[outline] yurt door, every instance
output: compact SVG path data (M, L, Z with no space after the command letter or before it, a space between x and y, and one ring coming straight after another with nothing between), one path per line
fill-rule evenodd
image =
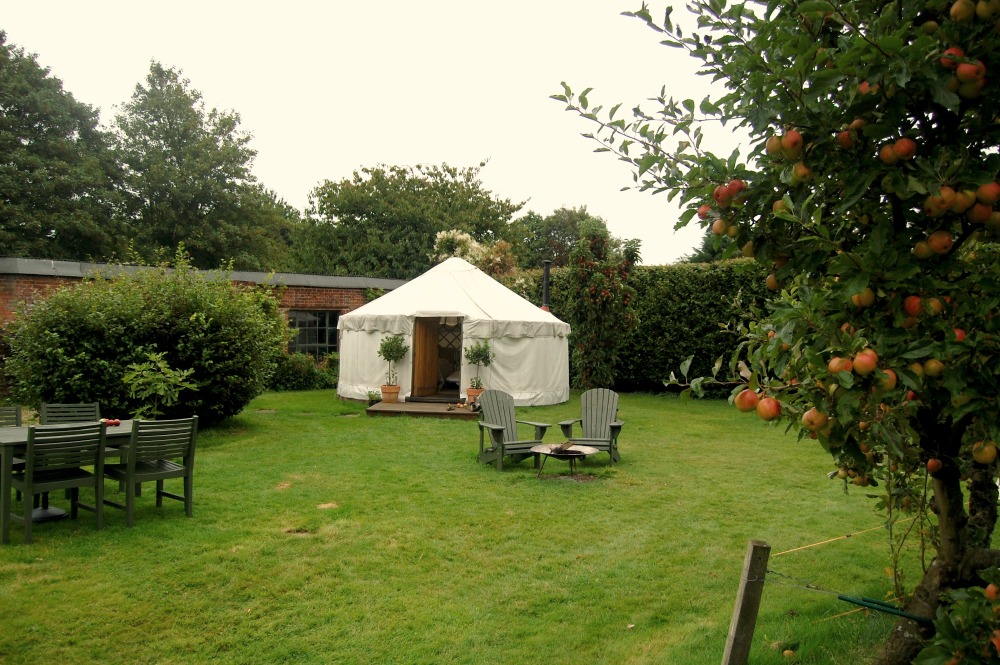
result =
M439 379L438 358L439 317L422 318L418 317L415 321L415 326L413 340L413 363L412 396L417 397L423 397L434 395L438 392Z

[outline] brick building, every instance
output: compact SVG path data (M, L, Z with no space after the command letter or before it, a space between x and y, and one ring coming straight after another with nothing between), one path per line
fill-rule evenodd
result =
M391 290L403 284L404 280L391 279L235 271L230 276L235 283L281 286L281 308L287 315L290 326L298 331L290 346L290 351L301 351L320 356L337 350L337 322L340 315L358 308L366 302L366 291L370 289ZM0 323L5 323L13 319L21 304L29 306L42 299L53 289L81 281L84 277L96 274L110 274L120 270L144 270L149 268L78 262L12 258L0 258Z

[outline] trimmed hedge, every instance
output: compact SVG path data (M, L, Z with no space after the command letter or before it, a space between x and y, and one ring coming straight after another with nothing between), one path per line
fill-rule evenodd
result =
M709 263L683 263L665 266L638 266L633 269L628 283L636 289L634 305L639 319L638 327L626 339L613 388L622 391L664 391L663 383L672 372L681 380L680 364L693 355L689 378L711 374L714 363L721 356L726 367L740 340L733 331L752 320L754 311L762 311L770 294L765 285L767 269L749 258ZM573 311L566 299L570 293L564 282L567 276L564 269L552 269L550 283L550 307L554 315L573 325L567 313ZM541 303L541 271L531 271L506 281L508 286L535 302ZM571 376L575 375L575 368L571 366Z
M266 390L278 358L284 354L289 330L274 298L267 290L234 286L222 273L203 273L183 265L175 270L159 269L120 274L110 279L95 278L56 291L12 322L5 332L10 351L3 366L13 399L35 408L42 402L100 402L103 413L111 417L129 417L140 405L130 395L123 378L128 364L145 362L149 352L163 352L170 368L195 370L190 378L199 389L182 391L179 404L165 410L164 418L197 414L202 424L210 424L239 413L252 399Z

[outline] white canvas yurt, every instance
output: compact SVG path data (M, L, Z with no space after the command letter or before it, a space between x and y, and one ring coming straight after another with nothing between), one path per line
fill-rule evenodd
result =
M338 317L340 370L337 393L346 398L364 399L386 381L387 363L376 354L381 340L388 335L402 335L410 350L397 367L400 398L464 397L477 368L465 362L463 349L482 340L488 340L495 356L490 367L479 370L485 388L502 390L512 395L517 405L542 405L566 402L569 397L568 338L570 326L507 288L462 258L450 258L422 275L358 309Z

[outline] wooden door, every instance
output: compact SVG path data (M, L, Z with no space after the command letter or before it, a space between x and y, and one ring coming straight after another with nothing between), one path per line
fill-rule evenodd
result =
M413 341L413 362L412 395L417 398L437 394L439 385L438 358L439 318L435 317L427 318L416 318Z

